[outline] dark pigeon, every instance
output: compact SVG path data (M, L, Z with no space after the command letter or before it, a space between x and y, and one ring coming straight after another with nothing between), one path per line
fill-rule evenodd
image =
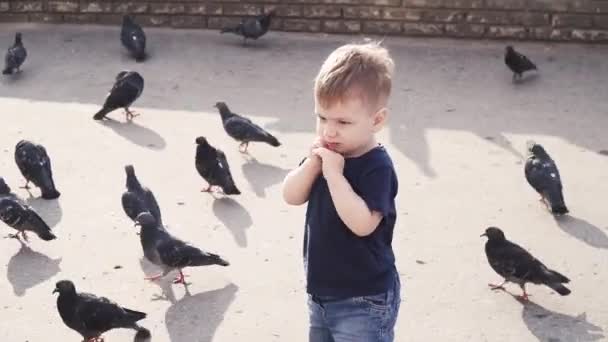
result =
M146 55L145 51L146 45L146 37L142 28L136 23L131 15L124 15L122 24L121 33L121 40L122 44L130 53L134 57L136 61L140 62L144 61Z
M220 187L223 193L230 195L237 195L242 193L240 191L236 186L231 174L229 166L224 152L219 149L215 148L209 144L205 137L197 137L195 141L197 145L195 159L195 166L200 176L207 181L208 186L200 191L207 192L212 192L214 187Z
M20 71L20 67L24 62L27 56L27 52L22 42L22 36L20 32L15 33L15 40L14 45L9 48L5 56L5 67L2 73L6 75L12 74L16 71Z
M528 300L528 295L525 289L526 283L540 284L548 286L563 296L570 294L572 292L562 284L570 281L567 277L555 271L549 269L541 262L520 246L507 240L504 234L499 228L493 227L488 227L482 236L486 236L488 239L485 245L485 252L489 263L493 270L504 278L503 283L499 285L489 284L492 289L504 289L503 285L508 282L512 282L517 284L523 289L523 294L522 299Z
M117 74L114 85L107 96L103 106L93 117L96 120L101 120L105 118L107 114L119 108L124 108L127 121L128 120L132 120L134 117L140 115L131 111L129 108L142 93L144 88L144 79L140 74L134 71L122 71Z
M522 74L527 71L533 70L537 70L537 66L524 55L514 50L513 46L507 46L505 50L505 63L513 73L513 81L515 81L522 78Z
M563 195L562 184L559 171L555 163L542 146L530 140L527 145L530 155L526 161L524 170L527 181L540 195L542 200L550 209L553 214L558 215L563 215L568 213L569 211L565 204Z
M271 21L275 11L271 11L267 13L253 17L246 18L237 25L232 27L226 27L221 29L220 33L233 33L243 37L243 44L247 44L247 39L251 39L256 40L267 33L270 27Z
M126 179L126 186L127 190L122 195L122 205L126 215L134 221L139 214L143 212L150 212L162 227L162 220L159 206L152 191L140 183L135 174L134 167L131 165L125 165Z
M8 194L0 195L0 218L4 223L18 231L16 234L9 234L9 237L19 239L19 233L22 236L24 241L29 241L25 231L33 232L42 240L48 241L56 239L56 237L52 232L48 224L37 214L33 208L27 205L17 198L16 196Z
M42 145L25 140L21 140L16 144L14 156L15 161L21 173L26 180L26 183L23 188L29 189L29 181L40 188L42 198L47 199L54 199L59 197L60 193L55 186L52 172L51 161L45 149Z
M136 221L141 228L140 239L145 258L154 264L162 267L162 273L151 277L145 277L149 280L157 280L166 275L173 270L179 270L179 275L173 282L186 285L182 269L186 267L202 266L213 265L228 266L229 263L216 254L205 252L174 237L165 230L160 228L154 217L149 213L145 212L138 215Z
M65 325L81 334L85 342L96 342L103 341L102 334L110 330L118 328L133 329L137 331L134 341L150 341L151 336L150 332L146 328L139 326L136 322L146 317L146 313L135 311L122 307L105 297L98 297L92 294L82 292L78 293L73 282L66 280L62 280L57 282L53 293L59 292L57 300L57 308L61 318Z
M246 153L249 142L264 142L276 147L281 145L279 141L275 137L253 122L249 119L232 112L224 102L217 102L215 106L219 110L222 120L223 126L228 135L241 143L239 148L239 152Z

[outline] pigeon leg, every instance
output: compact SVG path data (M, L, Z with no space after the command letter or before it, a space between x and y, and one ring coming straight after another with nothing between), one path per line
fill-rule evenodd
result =
M201 189L201 192L210 192L212 191L212 187L213 186L209 185L205 188Z
M146 280L155 281L161 278L165 275L164 271L163 273L160 273L156 275L143 278Z
M529 300L529 296L532 296L527 293L525 288L525 284L521 284L523 285L520 285L521 288L523 292L524 293L520 296L517 297L523 300L523 301L527 301Z
M25 232L26 231L21 231L21 236L22 234L23 239L25 242L29 242L28 238Z
M185 276L182 271L183 270L179 269L179 276L174 279L173 283L176 284L182 284L187 285L184 278L185 278Z
M248 143L249 142L242 142L239 146L239 152L243 153L247 153ZM243 148L244 146L244 150Z
M125 108L125 111L126 119L129 121L133 120L133 118L140 115L141 114L136 113L132 111L127 108Z
M25 189L30 189L29 185L30 181L28 180L27 179L25 185L19 187Z
M503 286L506 282L507 284L507 280L505 280L500 284L499 285L491 284L491 283L487 285L493 290L497 290L499 289L501 290L505 290Z

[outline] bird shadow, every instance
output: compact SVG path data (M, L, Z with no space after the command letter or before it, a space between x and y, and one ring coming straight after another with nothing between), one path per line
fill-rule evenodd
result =
M243 174L258 197L265 197L267 188L282 181L285 176L289 171L289 170L267 164L261 163L255 158L249 158L242 166Z
M561 341L575 341L579 342L600 340L604 338L603 329L587 320L586 313L583 313L577 316L573 316L551 311L531 301L525 301L515 296L513 297L523 305L522 316L524 322L532 334L540 341L560 342Z
M176 303L177 301L173 288L172 283L173 278L170 273L164 278L160 279L156 281L151 281L143 279L141 280L152 283L158 286L161 290L161 294L154 294L152 300L155 301L161 300L168 301L171 303ZM140 266L146 277L158 274L160 271L160 269L148 261L145 257L141 257L139 261Z
M43 219L51 228L58 224L62 218L62 209L60 203L57 199L51 200L47 200L40 197L33 197L30 193L30 197L25 200L27 205L31 206Z
M580 240L593 247L598 248L608 249L608 235L598 227L582 219L568 215L554 218L558 225L563 231Z
M236 201L227 197L216 198L212 206L214 214L231 232L235 240L240 247L247 247L247 242L246 229L248 229L253 223L250 215L246 209Z
M100 124L110 128L117 134L137 145L155 150L161 150L166 147L166 143L163 137L153 130L144 126L140 125L133 121L123 123L113 119L107 118L100 121Z
M218 327L221 323L224 317L224 313L235 298L238 287L234 284L230 283L223 288L191 295L187 290L185 296L168 308L165 317L165 321L169 336L170 342L190 342L194 341L203 342L211 342Z
M60 266L61 258L56 259L52 259L45 255L35 251L20 241L21 245L20 249L16 254L12 256L8 263L7 270L7 278L13 288L14 293L20 297L25 295L26 290L35 286L51 278L60 271Z
M533 85L538 82L540 78L540 74L538 73L533 73L526 75L521 79L517 81L513 82L514 87L517 88L525 88L525 87Z

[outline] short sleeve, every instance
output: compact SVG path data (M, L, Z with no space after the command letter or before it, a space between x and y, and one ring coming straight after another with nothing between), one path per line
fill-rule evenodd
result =
M370 210L380 212L384 218L385 217L394 211L394 200L397 190L397 180L393 168L389 166L384 166L375 168L364 174L359 181L358 191L359 195L364 201Z

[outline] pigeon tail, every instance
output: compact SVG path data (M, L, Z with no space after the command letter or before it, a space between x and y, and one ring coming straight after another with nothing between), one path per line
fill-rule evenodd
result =
M13 70L13 68L11 67L6 67L2 72L2 74L7 75L8 75L12 74Z
M43 188L41 197L44 199L55 199L59 197L60 197L61 193L57 190L54 188L50 188L52 189L44 189Z
M60 197L60 192L56 188L49 168L44 168L42 172L40 179L40 184L35 184L41 188L42 198L47 199L54 199Z
M547 286L554 290L558 293L563 296L565 296L571 293L571 290L570 290L560 283L548 283Z
M569 211L566 205L565 206L563 195L561 191L556 189L552 191L546 191L543 196L546 198L551 208L551 212L554 214L559 215L567 214Z
M50 241L56 239L56 236L49 230L40 231L36 231L36 233L40 239L44 240L45 241Z
M137 311L125 308L124 309L128 315L128 319L134 322L138 321L142 319L146 318L147 314L142 312ZM139 326L135 325L136 328Z
M105 116L107 114L113 110L110 109L105 107L101 109L93 116L93 119L98 120L102 120Z
M136 342L147 342L151 341L151 334L149 330L145 328L140 326L136 326L137 333L136 333L133 341Z
M211 265L230 266L229 262L223 259L218 255L210 253L205 253L199 252L191 255L190 260L190 264L187 266L202 266Z
M234 183L231 183L226 186L222 187L223 192L228 195L237 195L241 194L240 190L238 189Z
M281 145L277 138L272 135L268 133L265 138L264 141L272 146L277 147Z

